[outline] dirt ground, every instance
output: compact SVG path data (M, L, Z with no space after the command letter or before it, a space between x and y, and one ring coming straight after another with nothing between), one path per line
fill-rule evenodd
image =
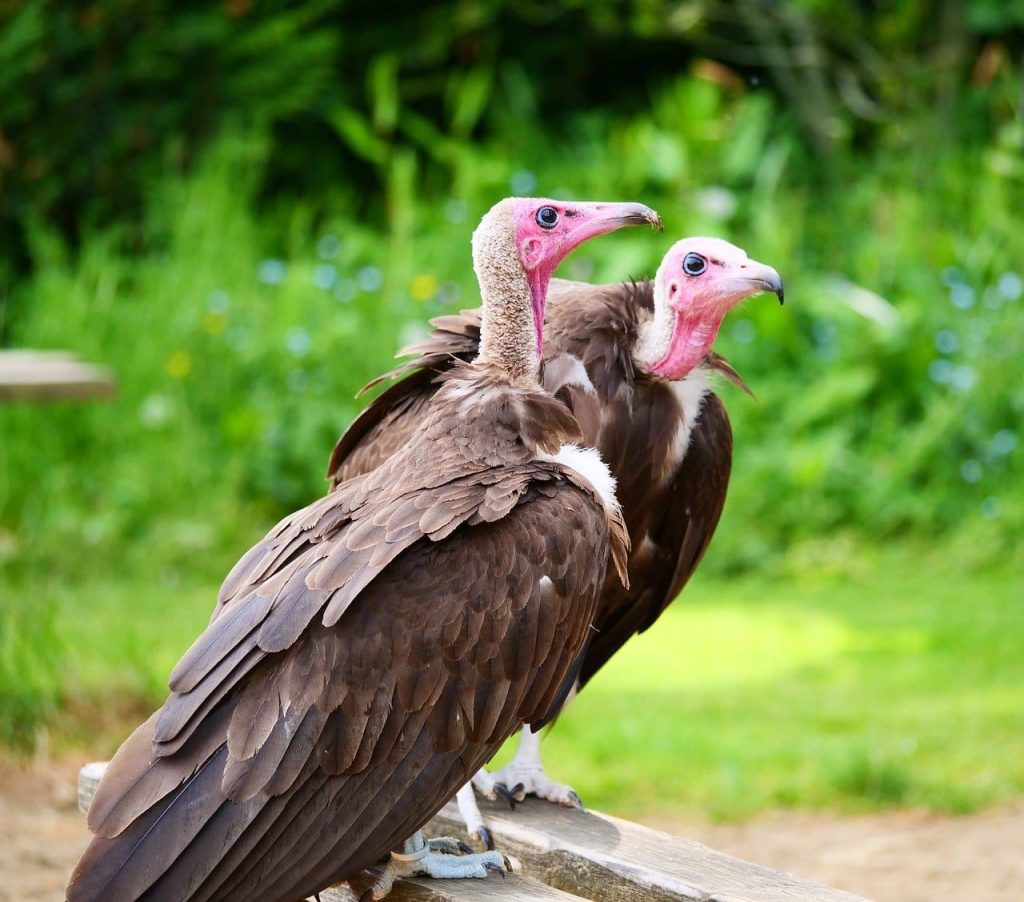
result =
M905 812L849 818L786 812L768 814L741 825L713 825L666 819L650 821L650 825L689 837L725 852L886 902L939 902L944 899L989 902L1024 899L1024 805L1023 801L983 813L959 818ZM78 762L68 761L30 767L0 763L0 901L60 900L67 876L88 838L83 817L77 812L74 788Z
M1011 902L1024 899L1024 800L985 812L955 818L918 812L896 812L870 816L844 817L788 812L770 813L743 824L715 825L668 820L648 821L648 825L696 840L721 851L883 902Z

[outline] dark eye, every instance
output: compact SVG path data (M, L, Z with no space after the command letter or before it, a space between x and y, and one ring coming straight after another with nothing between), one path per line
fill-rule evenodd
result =
M536 214L536 221L538 225L545 229L551 229L558 223L558 212L552 207L546 206L539 209Z
M691 276L697 276L703 273L707 267L707 260L701 255L694 253L688 253L684 259L683 264L683 268L686 273Z

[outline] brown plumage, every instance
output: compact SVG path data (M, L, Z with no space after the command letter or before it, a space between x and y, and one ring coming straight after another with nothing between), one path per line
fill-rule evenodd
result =
M630 353L637 340L639 323L653 310L653 281L601 286L553 280L549 289L544 350L544 386L572 410L581 427L584 443L597 448L617 480L617 494L632 542L629 590L608 579L595 620L595 632L580 669L581 686L633 635L648 628L678 594L697 567L721 516L731 468L732 434L724 407L716 395L698 390L686 396L672 382L637 371ZM440 376L458 361L475 357L479 334L479 309L433 319L431 335L401 353L415 355L413 359L371 383L369 388L390 378L399 378L360 414L334 447L327 471L333 485L380 465L407 439L427 410ZM711 351L694 379L703 380L709 370L750 391L725 359ZM686 448L673 453L673 443L687 414L694 420ZM698 409L684 410L686 401Z
M476 361L452 366L409 441L381 466L281 521L227 575L211 623L172 671L167 702L123 744L105 773L87 816L94 837L67 886L69 900L293 900L305 897L378 861L423 825L518 727L544 716L567 681L587 637L610 557L623 580L629 543L618 509L578 472L547 458L581 437L570 411L539 388L532 287L518 261L517 231L510 212L542 202L518 200L495 206L473 239L488 329Z

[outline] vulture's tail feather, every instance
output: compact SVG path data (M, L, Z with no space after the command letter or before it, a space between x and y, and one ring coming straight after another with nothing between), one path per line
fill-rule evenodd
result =
M327 822L331 826L316 837L305 835L289 850L288 861L304 860L307 864L303 881L295 882L287 866L274 869L266 887L270 898L298 898L372 864L414 832L421 824L409 819L410 809L425 810L429 806L439 808L453 792L445 786L451 782L450 771L457 769L461 778L464 768L457 753L437 754L429 731L424 730L408 753L382 786L359 780L359 787L348 782L345 793L335 793L329 802ZM400 800L407 793L414 795L419 803L415 806L402 805ZM353 844L353 837L363 837L357 846Z
M297 898L314 890L318 884L308 882L309 869L318 863L325 869L327 882L349 873L340 869L359 859L353 856L352 827L375 800L379 804L370 814L379 819L394 805L433 753L433 741L423 726L428 712L424 711L405 725L410 735L420 738L410 746L381 790L373 793L373 769L369 768L351 776L330 778L317 768L315 754L300 778L301 789L276 812L271 825L254 824L251 852L244 856L244 864L224 862L222 870L231 872L210 899L243 898L257 891L265 898ZM411 759L414 774L404 777ZM367 825L360 822L357 832L362 835ZM316 821L320 826L316 830L309 827Z
M68 902L115 902L135 900L143 895L192 841L201 826L216 810L224 799L219 786L227 749L222 745L178 788L145 811L115 837L95 836L71 876L67 891Z

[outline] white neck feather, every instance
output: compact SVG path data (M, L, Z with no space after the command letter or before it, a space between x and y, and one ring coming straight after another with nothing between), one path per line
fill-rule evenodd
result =
M668 304L659 300L656 289L654 311L639 322L637 338L632 355L634 361L642 371L649 372L653 366L665 357L671 344L675 322L675 314Z
M576 472L592 486L608 512L618 512L619 503L615 493L617 483L609 468L594 448L582 448L574 444L565 444L554 454L549 455L545 454L537 455L538 459L552 461Z

